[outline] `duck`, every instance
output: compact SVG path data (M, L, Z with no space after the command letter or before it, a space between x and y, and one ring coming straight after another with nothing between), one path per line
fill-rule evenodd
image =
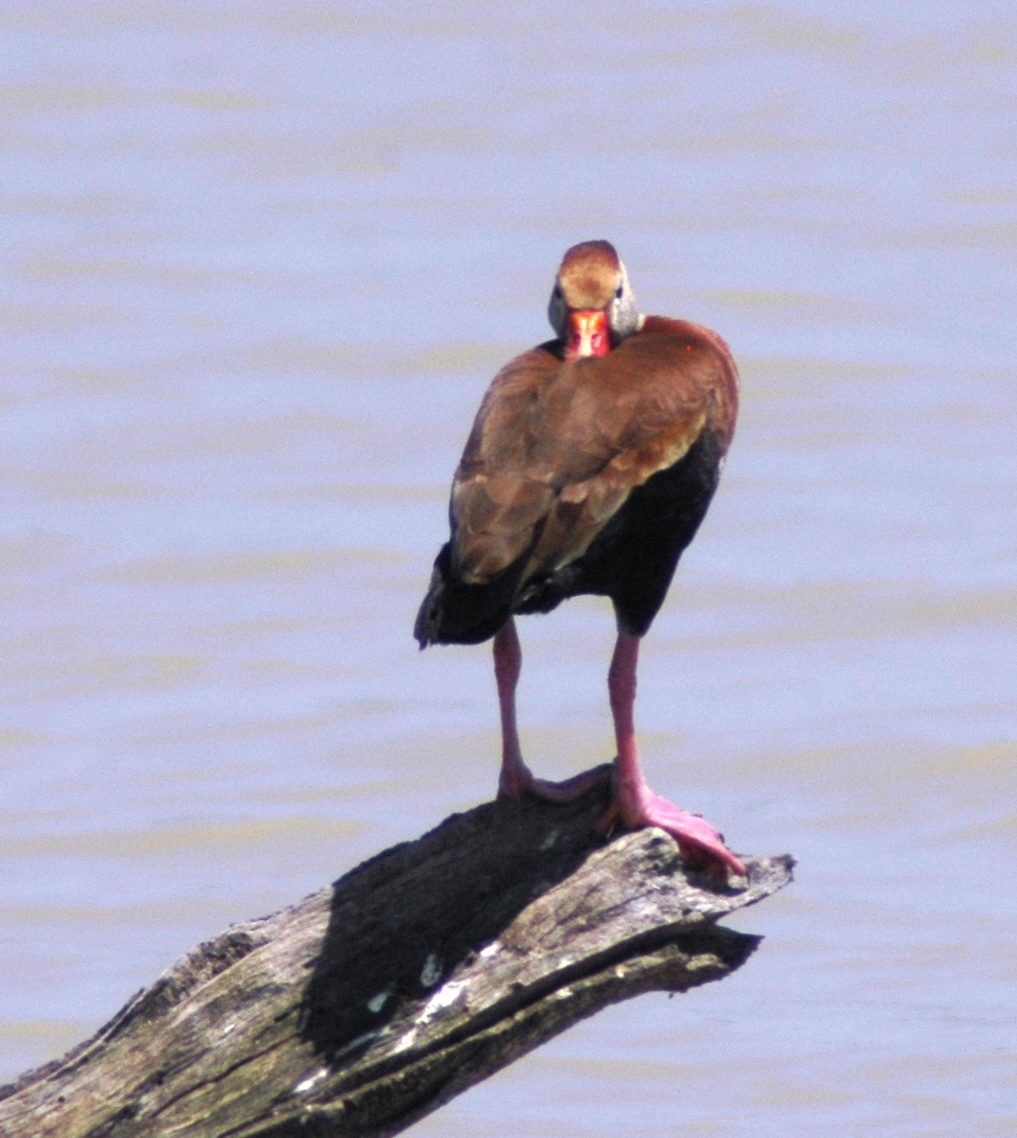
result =
M640 314L624 263L609 240L589 240L567 249L556 274L547 310L554 338L514 358L497 373L483 398L453 478L449 506L450 536L438 553L413 632L421 648L438 644L478 644L492 639L502 741L498 796L516 800L527 794L556 803L569 802L610 776L612 798L599 827L602 832L657 826L674 838L685 857L742 876L747 870L711 823L652 792L644 776L634 722L639 646L664 602L681 555L698 531L715 492L733 435L738 411L738 371L728 346L717 333L687 320ZM518 731L515 695L523 661L515 617L550 612L569 598L585 594L610 598L618 632L606 678L617 752L612 767L597 767L559 783L535 777L523 759Z

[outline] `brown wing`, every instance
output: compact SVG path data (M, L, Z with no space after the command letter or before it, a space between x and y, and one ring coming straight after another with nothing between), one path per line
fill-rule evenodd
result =
M512 361L495 379L483 401L453 483L451 507L454 535L454 558L463 580L480 584L528 553L520 585L535 573L556 570L583 555L605 524L621 507L633 489L682 458L709 422L730 439L736 401L736 372L720 338L682 322L649 317L643 331L628 338L607 356L566 363L544 349L535 349Z

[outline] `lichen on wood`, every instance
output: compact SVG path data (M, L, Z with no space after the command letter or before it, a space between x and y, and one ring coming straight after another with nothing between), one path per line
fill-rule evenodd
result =
M395 1133L576 1022L611 1004L654 989L678 992L728 975L752 954L760 938L719 927L719 917L769 896L791 879L792 858L746 858L748 878L724 881L685 860L672 839L656 829L604 839L595 832L606 788L598 787L567 807L535 801L490 803L449 819L421 838L380 853L327 888L272 916L238 925L194 950L133 999L91 1039L64 1057L0 1089L0 1134L16 1138L126 1138L172 1134L177 1138L285 1138L290 1135L377 1138Z

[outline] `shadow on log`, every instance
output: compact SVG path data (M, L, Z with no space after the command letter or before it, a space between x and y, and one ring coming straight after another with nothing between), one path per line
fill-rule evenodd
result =
M422 838L385 851L305 901L269 917L238 925L192 952L136 997L90 1040L64 1057L0 1090L0 1134L20 1138L127 1138L173 1134L176 1138L392 1135L574 1023L611 1004L651 990L681 991L727 975L747 960L760 939L715 925L721 916L767 897L791 880L792 858L747 858L748 878L722 882L689 864L669 837L652 828L604 842L593 828L604 810L606 789L601 786L571 805L495 802L452 817Z

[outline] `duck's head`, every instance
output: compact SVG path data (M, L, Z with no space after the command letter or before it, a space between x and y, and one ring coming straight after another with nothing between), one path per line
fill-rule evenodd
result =
M638 330L640 319L625 267L612 244L605 240L594 240L575 245L565 253L554 284L548 308L549 321L564 346L565 358L571 360L586 356L604 356L624 338Z

